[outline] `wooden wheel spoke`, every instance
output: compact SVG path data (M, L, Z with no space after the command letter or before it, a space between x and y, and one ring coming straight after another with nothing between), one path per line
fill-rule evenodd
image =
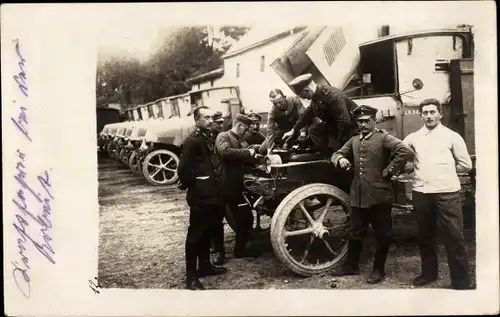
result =
M153 163L148 163L148 166L152 166L159 169L163 166L160 165L152 164Z
M308 221L309 221L311 225L315 223L313 219L309 213L306 209L304 205L304 201L301 201L299 204L300 209L301 209Z
M162 170L163 180L167 180L168 179L166 175L164 170Z
M165 166L169 164L173 159L171 156L170 158L167 162L166 164L165 162Z
M286 231L285 229L284 233L285 237L295 236L307 234L311 233L315 230L311 227L309 227L309 228L292 231Z
M326 204L323 208L324 208L324 210L320 217L318 218L318 222L322 224L330 207L333 201L333 199L331 198L329 198Z
M161 160L161 155L158 155L158 158L160 165L163 165L162 158Z
M323 242L328 250L334 255L336 255L336 254L333 250L330 245L327 241L322 239Z
M176 172L176 169L172 169L167 167L162 167L166 170L174 173Z
M155 177L161 170L162 172L162 169L158 168L151 176L151 177Z
M307 245L303 255L301 259L301 263L305 263L304 262L306 259L308 255L313 242L314 242L315 237L313 236L311 236L308 245Z

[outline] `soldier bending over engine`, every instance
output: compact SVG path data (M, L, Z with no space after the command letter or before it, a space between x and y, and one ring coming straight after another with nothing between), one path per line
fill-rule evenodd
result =
M273 89L269 94L269 99L273 105L268 115L267 126L267 136L260 149L260 154L266 154L268 150L274 145L282 145L282 138L285 133L294 127L295 124L305 109L300 98L294 96L290 97L285 96L283 92L279 89Z
M292 80L289 84L300 97L311 101L310 106L304 111L291 130L284 134L283 139L291 138L294 139L302 127L310 125L309 134L315 146L320 152L329 157L333 152L337 150L354 135L358 132L358 130L355 119L352 115L352 111L357 107L357 104L339 90L333 87L324 85L319 85L314 82L311 74L304 74ZM319 118L321 122L314 123Z
M350 234L348 249L347 262L338 272L334 272L335 276L348 275L358 275L360 257L363 243L362 239L366 236L367 229L370 224L373 228L377 242L373 269L367 281L371 284L380 283L385 277L385 264L391 242L390 237L392 229L392 220L391 213L394 194L391 177L397 175L404 170L406 162L414 160L414 152L401 141L384 130L377 130L375 116L378 109L363 105L358 107L353 111L360 129L360 134L351 138L342 148L333 154L331 159L334 164L344 169L350 169L354 162L354 178L350 190L351 217Z

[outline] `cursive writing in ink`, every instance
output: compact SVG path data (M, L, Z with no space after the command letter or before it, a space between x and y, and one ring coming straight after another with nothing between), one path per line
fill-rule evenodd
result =
M52 245L52 238L49 231L52 227L51 214L52 212L51 203L54 198L52 191L52 185L49 172L45 171L39 174L36 179L38 184L34 186L30 185L26 171L26 163L27 155L18 149L17 154L18 160L16 166L16 173L14 177L18 186L15 197L12 200L17 209L13 226L18 234L17 241L18 253L20 257L20 261L12 262L14 266L13 274L16 284L25 297L29 298L31 290L29 272L31 268L29 264L28 250L28 246L32 246L50 263L55 264L55 252Z

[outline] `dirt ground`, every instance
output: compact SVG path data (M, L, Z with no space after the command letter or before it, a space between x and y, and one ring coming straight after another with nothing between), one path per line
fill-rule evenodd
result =
M184 285L184 245L189 213L185 198L185 194L174 186L156 187L147 183L143 177L133 175L129 169L109 159L102 159L99 163L99 197L100 211L99 262L99 282L103 288L139 288L182 289ZM276 258L273 252L267 231L254 236L254 244L263 251L263 255L256 259L233 259L234 232L225 224L225 243L228 261L225 265L230 271L223 275L203 278L202 281L207 288L225 289L328 289L410 288L411 280L420 272L420 261L416 239L416 225L411 215L394 214L394 231L395 243L391 249L387 263L387 277L382 283L374 286L363 282L370 271L375 243L374 238L371 232L366 240L362 258L362 276L332 278L329 274L305 278L297 276L285 268ZM427 287L448 289L450 282L444 246L439 244L439 267L440 279ZM467 248L473 281L475 281L475 234L473 230L465 230Z

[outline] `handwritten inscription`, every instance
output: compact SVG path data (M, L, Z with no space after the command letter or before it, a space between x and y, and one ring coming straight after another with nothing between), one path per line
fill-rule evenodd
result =
M13 77L14 81L16 82L17 86L23 97L28 98L28 84L27 77L25 69L26 61L21 52L20 43L18 39L14 40L15 46L15 51L17 59L17 65L18 69ZM31 142L32 141L29 135L28 130L28 126L27 107L23 105L19 106L18 105L19 113L16 118L11 117L11 121L15 124L16 128ZM16 103L15 99L13 102Z
M15 220L12 224L17 234L16 238L17 252L19 259L11 262L14 268L12 272L14 280L20 291L26 298L30 298L31 292L31 281L29 273L32 268L30 251L35 250L48 262L55 264L55 252L52 245L52 238L50 232L52 228L52 202L54 198L51 179L50 170L46 170L35 174L34 181L28 173L28 152L21 149L21 143L16 151L16 159L14 177L17 190L12 201L16 208ZM26 61L21 52L19 40L15 40L15 51L18 59L17 63L19 70L13 78L21 94L23 105L18 107L19 113L16 119L10 118L20 133L31 143L32 140L28 132L27 104L28 100L28 83L25 69ZM18 103L14 100L14 104Z
M89 281L89 287L93 290L94 294L100 294L100 291L97 289L101 288L101 286L98 281L96 276L94 279L96 281L90 280Z

